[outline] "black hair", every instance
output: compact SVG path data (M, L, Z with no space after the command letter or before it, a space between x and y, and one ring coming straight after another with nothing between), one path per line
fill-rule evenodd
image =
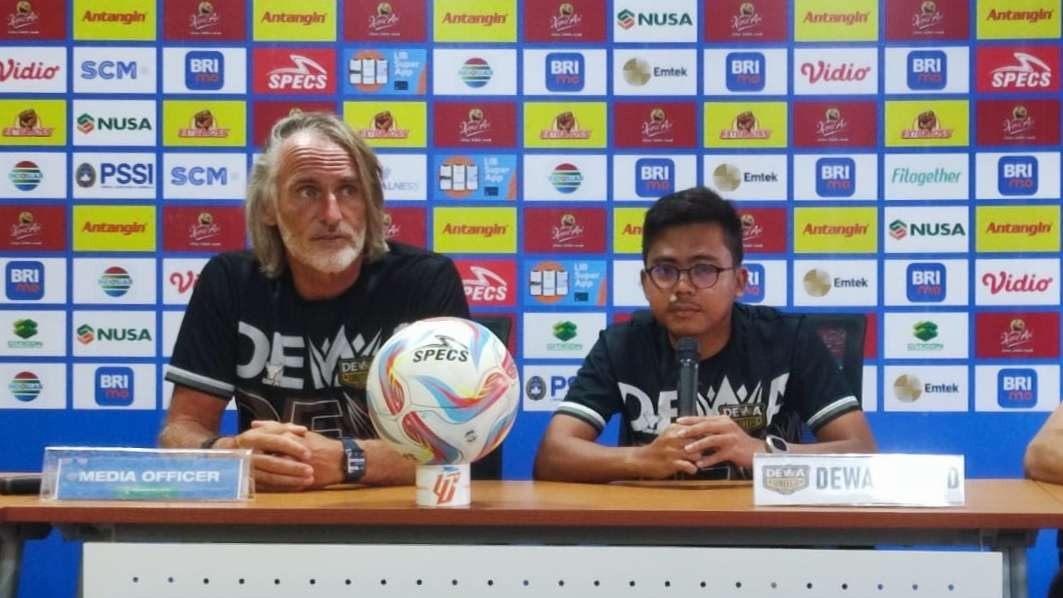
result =
M718 224L723 230L725 243L733 258L733 266L738 266L743 261L742 228L741 221L732 203L722 198L715 192L705 187L695 187L671 193L657 200L645 214L642 235L642 258L645 263L650 248L655 240L665 231L671 228L693 224Z

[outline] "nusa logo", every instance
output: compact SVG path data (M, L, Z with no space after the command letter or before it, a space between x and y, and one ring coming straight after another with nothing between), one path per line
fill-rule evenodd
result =
M855 191L855 179L856 171L854 159L848 158L821 158L816 161L815 169L816 175L816 194L822 197L851 197Z
M642 158L637 160L635 164L636 194L640 197L655 198L672 193L675 189L675 164L672 159L664 158Z
M928 90L940 90L945 88L947 84L947 55L939 50L911 51L907 57L908 87L913 90L923 91Z
M1036 194L1038 190L1038 162L1036 156L1002 156L998 162L998 190L1001 195L1010 196L1028 196Z
M134 398L134 371L128 367L98 367L95 372L95 400L98 405L110 407L122 407L132 405Z
M1004 368L998 371L997 384L998 405L1003 408L1024 408L1029 409L1035 407L1038 401L1037 392L1037 371L1027 368Z
M177 186L191 185L192 186L200 186L227 185L229 180L229 172L227 167L208 167L196 166L192 167L176 166L171 171L171 184Z
M735 92L758 92L764 89L766 80L765 71L765 56L759 52L733 52L726 55L725 69L727 90Z

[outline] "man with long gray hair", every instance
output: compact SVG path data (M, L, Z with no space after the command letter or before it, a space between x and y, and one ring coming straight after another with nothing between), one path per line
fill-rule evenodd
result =
M277 122L252 172L247 189L246 215L253 251L215 255L203 269L186 312L165 378L174 383L172 402L158 442L164 447L249 448L254 450L254 477L259 490L298 490L345 482L376 484L412 483L414 467L377 438L367 413L365 383L370 362L381 345L398 327L429 316L470 317L461 281L453 262L443 256L387 241L380 165L370 148L338 117L323 113L296 113ZM240 430L236 435L219 436L221 418L227 402L235 396Z

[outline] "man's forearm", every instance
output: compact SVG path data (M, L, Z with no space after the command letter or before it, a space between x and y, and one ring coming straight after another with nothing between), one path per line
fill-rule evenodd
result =
M216 432L207 428L198 422L185 420L187 421L178 421L168 422L160 432L158 438L158 445L162 448L200 448L204 442L216 436Z
M541 447L535 463L534 474L535 479L556 481L597 483L642 477L637 458L638 447L613 447L600 445L596 442L569 437L551 441Z
M1063 483L1063 433L1054 431L1047 433L1042 430L1028 446L1024 460L1024 465L1026 476L1032 479L1054 483Z
M365 439L357 441L366 454L366 472L361 481L366 484L375 485L405 485L414 484L416 463L405 458L384 441L377 439Z

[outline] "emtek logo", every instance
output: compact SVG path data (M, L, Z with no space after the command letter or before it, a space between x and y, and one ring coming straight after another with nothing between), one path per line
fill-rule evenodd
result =
M583 54L566 52L564 53L550 53L546 55L546 88L552 92L577 92L583 90L585 81L585 66Z
M935 303L944 301L947 293L947 282L945 265L938 263L914 263L907 266L907 297L909 301L921 303Z
M765 272L764 267L760 264L747 263L744 266L748 272L745 290L741 302L758 303L763 301L765 297Z
M855 191L855 176L856 172L855 163L851 158L819 158L816 163L816 193L822 197L851 197Z
M656 198L675 192L675 165L673 159L661 158L643 158L637 160L635 164L635 187L636 193L639 197Z
M188 185L197 186L223 185L228 185L228 169L225 167L199 167L201 166L189 167L177 166L172 169L171 174L171 184L178 186Z
M138 66L136 61L113 61L109 60L99 61L89 60L81 63L81 78L87 80L101 79L106 80L114 80L137 79L138 71Z
M1037 374L1035 370L1024 368L1003 368L998 372L997 383L998 405L1003 408L1034 408L1037 403Z
M937 50L928 50L924 51L913 51L909 53L907 59L908 87L913 90L940 90L945 88L947 84L947 57L944 52Z
M220 90L224 85L224 57L222 53L215 51L189 51L185 57L185 65L186 87L191 90L205 91Z
M44 267L42 263L37 261L12 261L7 263L5 270L5 281L6 295L9 300L41 300L44 295Z
M128 367L98 367L95 372L95 399L97 404L102 406L117 407L130 406L134 401L134 371Z
M726 71L726 86L728 90L736 92L755 92L762 91L765 86L765 59L763 54L759 52L734 52L727 54L725 67Z
M1027 196L1036 194L1038 190L1038 162L1034 156L1004 156L999 159L998 166L998 190L1001 195L1010 196Z

